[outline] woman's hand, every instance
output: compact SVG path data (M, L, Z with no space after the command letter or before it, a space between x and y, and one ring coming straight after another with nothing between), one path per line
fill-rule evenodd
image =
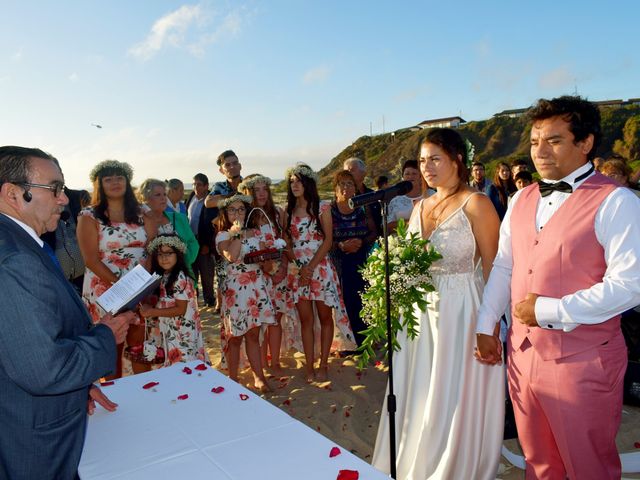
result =
M313 271L309 265L306 265L299 269L299 277L300 279L299 284L302 286L308 286L312 277Z

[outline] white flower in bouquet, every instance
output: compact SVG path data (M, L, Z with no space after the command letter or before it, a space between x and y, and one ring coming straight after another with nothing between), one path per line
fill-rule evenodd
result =
M422 239L416 232L408 233L404 220L400 219L397 226L397 235L388 237L391 305L391 317L394 351L398 351L400 347L396 339L397 332L406 329L408 337L412 340L417 334L417 323L416 310L425 311L427 304L424 294L434 290L429 271L431 264L442 257L429 244L428 240ZM359 368L364 368L371 359L375 357L376 351L383 350L388 354L386 340L387 335L385 283L384 248L380 245L373 250L361 271L368 285L362 294L363 306L361 315L369 326L363 333L365 337L360 348Z
M279 250L286 248L286 242L285 240L281 238L277 238L274 242L274 247L277 249L281 249Z
M148 361L153 361L156 357L157 351L157 347L153 344L149 342L145 342L144 345L143 354L144 358Z

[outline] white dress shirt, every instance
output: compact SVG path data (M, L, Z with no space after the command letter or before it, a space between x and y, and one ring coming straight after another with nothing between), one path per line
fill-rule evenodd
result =
M535 304L535 313L538 324L543 328L561 329L567 332L582 324L598 324L640 304L640 199L629 189L621 187L610 193L601 204L595 216L594 227L597 240L603 248L607 267L602 282L560 298L538 297ZM499 247L488 282L485 288L476 328L476 333L492 334L495 324L508 309L510 302L510 287L513 263L510 220L513 209L521 192L517 192L510 203L500 229ZM540 231L570 194L554 191L549 196L539 198L536 213L536 230ZM561 180L566 182L576 190L587 178L575 182L576 178L588 171L592 164L586 163ZM557 182L553 180L544 180L550 183Z

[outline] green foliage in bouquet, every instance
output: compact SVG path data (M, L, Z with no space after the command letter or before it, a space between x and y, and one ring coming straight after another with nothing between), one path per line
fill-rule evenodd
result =
M409 338L414 339L417 334L417 310L424 312L428 303L425 299L425 293L435 290L431 282L430 269L431 263L443 257L429 245L429 241L424 239L417 233L408 233L404 220L400 219L397 224L396 235L391 235L388 240L389 256L392 336L394 351L400 351L400 346L396 338L398 332L405 329ZM365 338L359 349L358 367L362 370L376 356L375 349L382 350L388 355L387 348L386 304L385 287L384 246L381 239L369 256L361 271L368 285L362 295L363 307L360 315L369 326L362 332Z

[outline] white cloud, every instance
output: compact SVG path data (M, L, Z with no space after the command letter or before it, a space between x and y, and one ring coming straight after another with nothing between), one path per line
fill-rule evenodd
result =
M195 5L184 5L172 12L156 20L146 38L129 49L128 54L141 60L148 60L164 49L168 47L184 50L197 57L203 56L208 46L225 38L235 36L239 34L250 13L242 7L220 15L217 22L213 22L216 13L200 4Z
M560 88L572 85L574 84L576 77L569 69L566 65L545 73L540 76L538 80L538 83L541 88L554 89Z
M78 73L74 72L70 75L69 74L68 80L72 82L72 83L76 83L79 79Z
M330 76L331 70L327 65L321 65L310 69L305 72L303 76L303 82L306 84L323 83Z

